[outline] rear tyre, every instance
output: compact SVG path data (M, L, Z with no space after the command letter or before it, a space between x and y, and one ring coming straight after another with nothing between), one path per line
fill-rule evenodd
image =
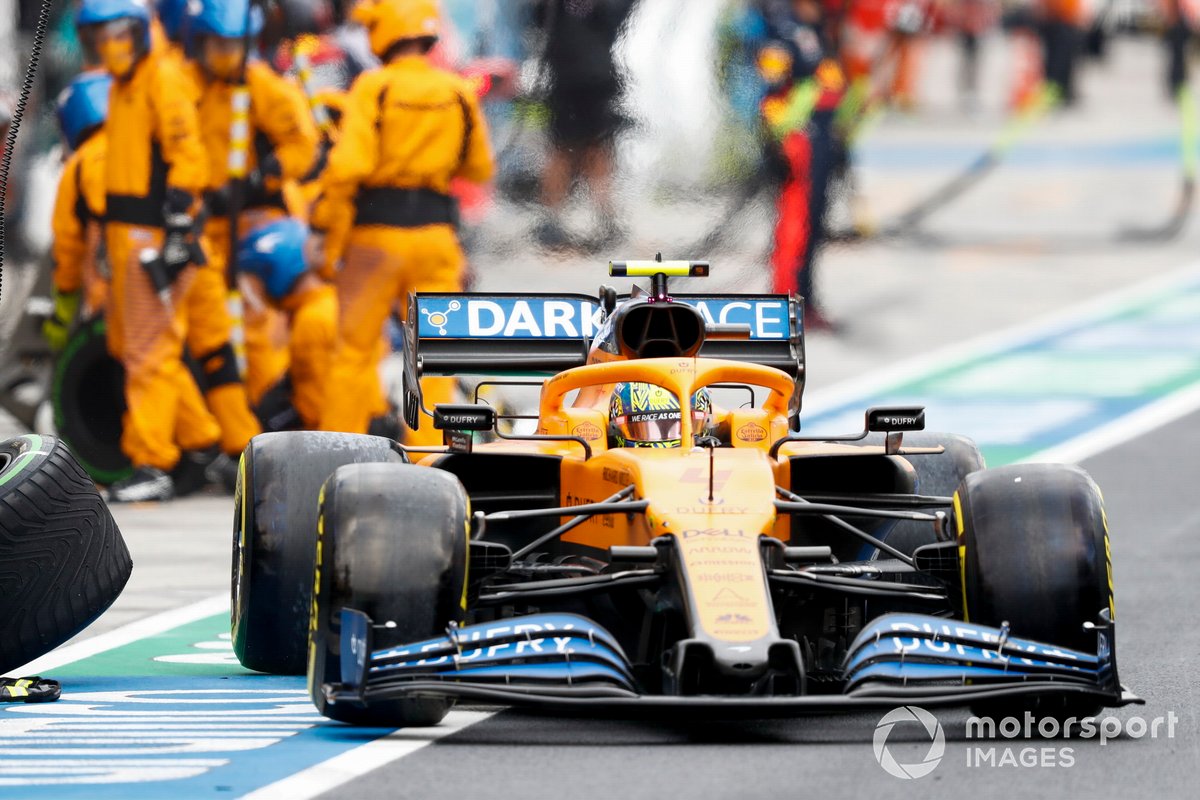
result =
M915 432L904 434L903 445L909 447L945 447L945 452L938 454L921 454L903 456L915 468L917 480L916 491L921 495L951 497L966 476L985 467L984 458L974 441L962 435L931 432ZM918 547L938 541L931 523L902 520L896 523L885 538L888 543L910 556Z
M465 614L469 505L465 491L455 476L433 468L391 464L342 466L327 482L323 491L319 529L319 560L310 646L308 682L312 698L321 714L338 721L362 725L427 726L439 723L454 703L443 696L372 703L368 708L326 702L321 684L340 682L340 611L346 607L365 612L377 625L374 644L377 649L442 635L451 621L461 622Z
M114 520L91 479L60 439L30 434L0 443L0 674L20 666L52 650L88 626L106 610L119 595L131 575L132 559Z
M1096 633L1083 628L1085 622L1097 622L1102 609L1114 610L1107 526L1099 489L1086 472L1075 466L1055 464L1022 464L976 472L966 477L957 495L960 507L957 525L963 562L965 619L997 627L1008 621L1012 635L1095 654L1097 646ZM1014 707L1046 715L1085 715L1099 707L1093 699L1066 694L1037 698L1024 705L1007 701L1000 707L989 703L975 707L976 713L1012 715Z
M253 438L242 454L235 491L231 618L234 650L241 664L249 669L276 674L304 674L313 577L319 492L324 481L342 465L371 462L400 463L405 458L392 441L377 437L333 432L298 431L261 434Z

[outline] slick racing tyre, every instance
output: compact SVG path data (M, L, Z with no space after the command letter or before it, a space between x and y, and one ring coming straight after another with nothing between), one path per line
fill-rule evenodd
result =
M391 464L370 464L341 467L324 486L318 531L319 564L311 633L308 684L312 698L321 714L338 721L362 725L425 726L440 723L454 702L448 698L424 697L371 703L367 708L345 703L327 703L321 684L340 682L340 611L346 607L365 612L375 623L374 647L381 648L443 635L451 621L461 622L465 614L469 506L465 490L453 475L433 468Z
M334 432L297 431L260 434L252 439L242 455L235 492L231 614L233 648L242 666L261 672L304 675L313 576L319 491L325 480L343 465L370 462L401 463L405 458L392 441L378 437Z
M91 479L60 439L30 434L0 442L0 675L52 650L88 626L115 601L131 575L131 557L116 524Z
M132 466L120 445L126 402L124 393L125 375L123 366L108 353L105 320L101 317L86 324L76 331L56 360L51 395L56 431L69 445L77 460L95 481L104 485L115 483L131 474Z
M914 467L917 479L916 492L923 495L951 497L966 476L985 467L984 458L974 441L962 435L931 432L914 432L904 434L903 445L907 447L945 447L945 452L938 454L921 454L904 456ZM886 542L910 556L918 547L938 541L932 525L924 522L903 520L897 522L886 537Z
M1114 611L1107 527L1099 489L1085 471L1075 466L1055 464L1022 464L981 471L967 476L959 490L957 526L964 581L965 620L999 627L1008 622L1013 636L1092 653L1097 653L1097 636L1083 625L1099 621L1101 610ZM1093 701L1062 696L1041 698L1029 708L1044 714L1079 713L1093 707ZM1014 703L1009 699L1000 710L1010 715ZM997 709L983 706L976 711L990 714Z

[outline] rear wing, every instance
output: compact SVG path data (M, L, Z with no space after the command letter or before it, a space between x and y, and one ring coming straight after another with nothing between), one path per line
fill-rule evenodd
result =
M610 313L627 297L608 298L608 303L583 294L470 293L419 293L410 295L404 334L406 392L405 417L412 428L421 400L408 392L420 376L473 374L488 375L551 375L587 363L591 343ZM805 376L801 299L789 295L751 294L745 295L671 294L672 301L696 307L706 324L706 337L698 355L764 365L780 369L802 383Z

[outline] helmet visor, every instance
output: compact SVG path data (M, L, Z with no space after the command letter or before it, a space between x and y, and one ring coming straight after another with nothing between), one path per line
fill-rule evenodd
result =
M681 438L681 418L678 410L665 410L632 413L614 420L624 440L631 443L645 442L650 443L673 442L678 443ZM706 419L706 412L693 410L693 432L699 432L704 426Z
M671 411L653 411L633 413L625 417L623 422L619 419L617 423L627 441L640 442L660 442L680 439L681 420L678 410Z

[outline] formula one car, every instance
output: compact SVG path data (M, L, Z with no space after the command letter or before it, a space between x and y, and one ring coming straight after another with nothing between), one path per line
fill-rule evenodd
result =
M416 294L407 315L406 422L442 429L446 446L419 450L375 437L325 433L276 433L256 437L243 456L235 523L233 641L243 665L271 672L307 672L311 696L321 713L336 720L371 725L435 725L456 700L608 711L771 716L902 705L969 704L980 713L1023 706L1045 714L1078 713L1140 701L1117 681L1108 532L1100 492L1082 469L1050 464L984 469L979 450L963 436L924 433L922 408L870 408L862 432L837 437L805 435L798 425L805 370L800 300L784 295L670 295L668 277L707 275L708 263L647 261L610 264L611 275L652 278L652 288L621 299L607 286L598 296ZM527 376L489 383L540 387L536 428L483 402L423 409L419 377L468 372Z

